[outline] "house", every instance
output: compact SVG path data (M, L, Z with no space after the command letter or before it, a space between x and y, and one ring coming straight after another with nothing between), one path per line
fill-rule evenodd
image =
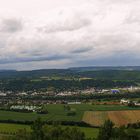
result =
M130 103L130 100L122 99L120 101L121 104L126 104Z
M6 96L8 94L0 92L0 96Z
M108 93L110 91L107 89L102 89L100 93Z
M17 94L20 96L24 96L29 95L25 92L22 92Z
M76 102L78 101L74 102L68 102L68 104L81 104L81 102Z
M135 103L135 106L140 106L140 103Z
M10 108L12 110L13 108L14 110L22 110L25 109L29 111L35 111L37 108L36 106L26 106L26 105L13 105ZM38 107L39 108L39 107Z

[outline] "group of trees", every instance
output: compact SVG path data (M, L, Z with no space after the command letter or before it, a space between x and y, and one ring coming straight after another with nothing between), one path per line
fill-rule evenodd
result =
M85 140L85 134L78 129L79 128L73 127L66 127L64 128L60 126L57 124L53 124L53 126L45 125L43 123L40 119L37 119L33 124L31 127L31 132L27 132L25 129L21 130L18 131L15 136L14 136L7 138L2 139L5 140Z
M64 105L64 111L68 112L67 113L67 116L72 116L76 115L76 109L74 108L72 108L68 105Z
M111 120L106 120L108 121L105 121L104 125L100 128L99 133L97 140L140 140L140 131L136 129L132 128L134 127L129 127L127 128L123 126L118 128L116 126L115 128L113 122L109 121Z
M35 111L39 114L48 114L49 113L46 106L40 106L42 107L38 109Z
M99 129L99 133L97 138L86 138L84 133L79 130L78 128L74 127L63 127L57 124L49 125L44 125L40 118L39 118L32 124L31 129L31 131L30 132L25 130L26 129L20 130L18 131L15 136L7 137L1 140L140 140L140 135L139 130L133 128L119 127L120 128L114 127L114 124L109 120L105 121L105 122Z

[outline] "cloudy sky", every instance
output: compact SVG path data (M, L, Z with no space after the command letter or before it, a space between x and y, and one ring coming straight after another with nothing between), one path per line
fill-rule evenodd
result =
M33 69L56 68L64 68L76 66L106 66L111 65L115 66L124 65L140 65L140 0L0 0L0 69L7 69L28 70Z

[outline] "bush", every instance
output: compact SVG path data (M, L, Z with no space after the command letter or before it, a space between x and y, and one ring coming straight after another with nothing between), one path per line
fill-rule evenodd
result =
M71 111L67 113L67 116L75 116L76 114L76 112L75 111Z

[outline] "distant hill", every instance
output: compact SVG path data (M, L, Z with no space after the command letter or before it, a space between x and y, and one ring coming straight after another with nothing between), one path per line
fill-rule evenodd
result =
M91 71L106 70L126 70L130 71L135 70L140 71L140 66L91 66L87 67L73 67L69 68L70 70L79 71Z
M0 70L0 72L16 72L16 70Z
M83 68L78 68L58 69L49 69L35 70L29 71L1 70L0 73L0 82L1 82L0 86L0 90L11 91L33 91L34 89L44 91L48 87L54 87L58 91L62 91L72 89L70 90L77 89L85 89L91 87L104 88L123 87L140 85L140 67L89 67L81 67Z
M108 67L102 66L104 67L77 67L65 69L43 69L39 70L25 71L7 70L0 70L0 79L7 78L31 78L48 77L54 76L67 77L88 77L98 79L112 79L119 80L117 79L126 80L131 80L140 79L140 66L128 66L110 67L112 66Z

